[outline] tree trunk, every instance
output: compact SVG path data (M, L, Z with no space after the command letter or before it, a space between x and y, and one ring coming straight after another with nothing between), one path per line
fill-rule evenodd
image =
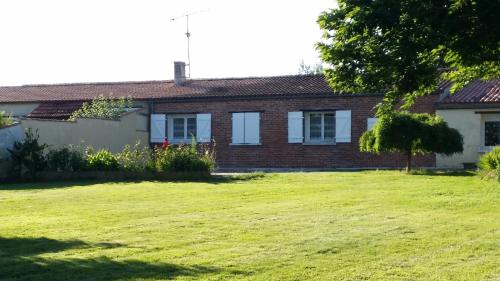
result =
M410 150L408 153L407 151L407 163L406 172L409 173L412 169L412 162L411 164L412 158L412 154Z

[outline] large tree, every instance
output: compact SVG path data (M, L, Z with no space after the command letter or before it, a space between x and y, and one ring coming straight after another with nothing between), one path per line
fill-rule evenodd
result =
M384 93L384 102L378 113L391 112L402 99L408 107L420 96L428 94L436 90L443 73L447 74L446 78L453 79L458 87L477 78L487 79L499 76L499 50L500 22L495 17L500 11L500 1L495 0L338 0L338 7L321 14L318 22L324 33L324 40L317 45L323 60L329 67L324 71L327 79L334 90L338 92L359 93Z
M447 4L448 11L446 19L443 23L442 32L439 33L441 40L441 49L445 52L444 61L451 71L444 73L445 78L451 79L455 83L453 91L478 78L485 80L500 77L500 20L498 17L500 13L500 0L454 0Z

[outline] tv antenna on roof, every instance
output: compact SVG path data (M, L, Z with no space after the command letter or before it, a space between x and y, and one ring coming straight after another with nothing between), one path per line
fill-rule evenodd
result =
M190 51L190 40L191 34L189 30L189 16L190 16L207 11L208 10L203 10L201 11L193 12L183 15L172 18L171 17L171 21L175 21L177 20L185 17L186 19L186 33L185 33L187 40L187 54L188 64L187 62L188 69L188 73L187 77L190 78L191 74L191 70Z

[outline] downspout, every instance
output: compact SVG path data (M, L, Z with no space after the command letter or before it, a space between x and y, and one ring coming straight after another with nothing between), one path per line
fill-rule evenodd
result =
M148 115L148 130L149 147L152 148L153 148L151 138L151 116L153 113L154 105L154 101L151 101L149 102L148 103L149 110Z

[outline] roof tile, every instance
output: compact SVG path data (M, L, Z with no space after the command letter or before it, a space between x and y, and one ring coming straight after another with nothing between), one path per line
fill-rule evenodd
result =
M65 120L69 119L72 113L77 110L82 106L83 102L45 102L40 104L37 108L28 115L29 118L40 119L46 119Z
M131 97L138 100L184 98L220 97L239 96L243 97L254 96L272 96L303 94L322 94L333 93L322 75L304 75L302 76L262 77L248 78L210 79L189 80L180 86L176 85L171 81L122 82L112 83L68 84L44 85L30 85L14 87L0 87L0 102L41 102L64 101L83 101L90 100L100 95L118 97Z
M451 94L441 101L442 103L447 104L453 104L476 103L500 103L500 79L495 79L486 82L484 81L476 80L455 93Z

